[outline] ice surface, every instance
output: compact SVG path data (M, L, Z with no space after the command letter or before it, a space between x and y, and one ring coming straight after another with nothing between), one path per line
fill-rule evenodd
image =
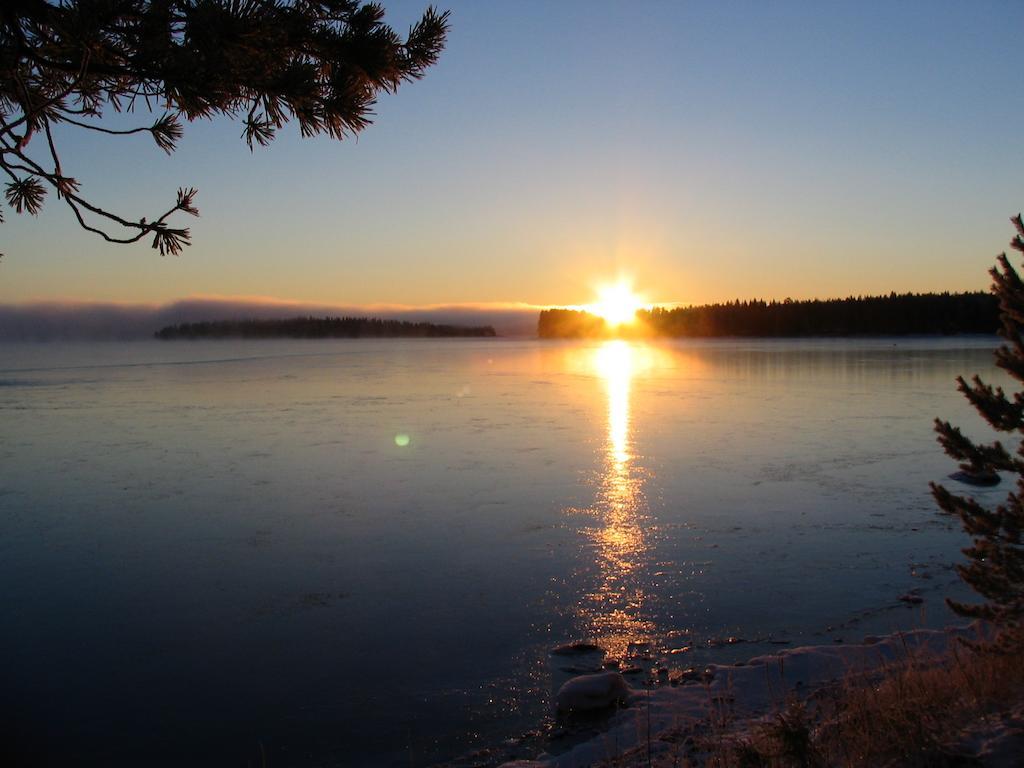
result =
M951 567L965 542L957 525L937 513L926 488L954 468L934 442L931 419L943 415L978 437L987 432L954 388L953 377L978 371L992 379L991 340L691 342L640 347L518 341L379 341L38 345L0 347L0 576L5 586L0 647L8 729L24 748L49 750L39 762L190 764L197 753L214 762L289 764L425 765L535 728L551 714L556 693L582 662L548 653L575 640L597 643L620 668L723 664L790 646L827 643L950 620L941 598L960 587ZM981 498L1000 498L998 489L978 489ZM914 589L919 606L899 601Z

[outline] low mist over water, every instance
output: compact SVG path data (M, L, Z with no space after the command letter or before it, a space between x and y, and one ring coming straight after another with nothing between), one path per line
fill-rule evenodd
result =
M536 333L538 308L524 304L456 304L427 306L377 305L352 306L283 301L274 299L214 298L189 298L161 304L140 304L109 302L71 302L47 301L0 305L0 342L23 341L116 340L124 341L149 339L163 327L184 323L306 317L380 317L402 321L463 325L493 325L501 336L532 336Z
M551 649L579 639L597 643L626 666L686 653L693 664L739 660L781 645L859 640L865 634L948 622L943 596L963 593L951 568L966 540L958 524L937 513L927 486L955 469L933 440L932 417L939 415L982 435L981 423L954 389L954 376L978 372L997 383L990 339L813 341L559 342L489 340L296 341L11 345L0 347L0 576L8 591L0 610L5 742L45 763L77 756L93 763L187 765L196 763L307 765L422 766L538 728L550 714L551 693L570 675Z

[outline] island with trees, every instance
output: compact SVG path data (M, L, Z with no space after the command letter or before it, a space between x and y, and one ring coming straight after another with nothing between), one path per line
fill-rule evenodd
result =
M539 338L725 337L814 337L917 335L995 334L999 326L999 303L992 294L980 291L959 293L890 294L886 296L864 296L825 300L739 301L666 309L657 307L638 311L634 322L614 327L596 315L583 310L551 309L541 311L538 322Z
M189 340L237 338L250 339L285 338L298 339L349 338L430 338L493 337L497 335L493 326L465 326L404 321L364 317L297 317L285 319L253 319L188 322L164 327L154 334L157 339L166 340L185 339Z

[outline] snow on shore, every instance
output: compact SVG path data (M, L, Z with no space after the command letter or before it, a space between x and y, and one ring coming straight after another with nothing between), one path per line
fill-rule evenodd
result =
M706 665L703 682L693 682L675 687L662 686L649 690L628 688L627 707L614 714L600 734L558 755L542 754L534 760L507 762L501 768L591 768L615 759L621 761L618 765L631 765L630 756L646 765L648 743L655 766L662 757L670 763L689 733L702 723L707 723L716 711L728 707L734 720L751 722L778 707L790 696L806 697L823 686L848 676L882 670L888 665L911 658L921 660L944 654L956 637L977 637L975 627L956 627L943 630L919 630L882 637L867 637L862 644L844 644L802 647L756 657L746 662L732 665ZM577 677L570 681L577 688L587 688L587 676Z

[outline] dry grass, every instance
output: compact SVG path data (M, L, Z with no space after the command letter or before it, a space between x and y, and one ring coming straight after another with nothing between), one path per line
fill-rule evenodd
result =
M904 646L899 658L862 673L849 673L840 681L779 700L768 715L751 720L753 713L743 710L742 690L713 693L708 686L708 708L703 719L683 717L671 727L651 733L648 710L640 709L635 720L636 737L626 749L612 733L604 736L602 768L966 768L987 764L977 759L978 735L996 736L1002 726L1019 735L1011 747L1013 756L997 765L1024 765L1015 761L1024 739L1024 661L1019 654L982 653L952 639L947 650L938 656Z
M775 714L741 736L723 740L720 735L712 739L706 764L718 768L816 768L820 765L841 768L876 768L880 766L932 767L971 765L973 760L956 747L963 730L1019 702L1024 694L1024 664L1018 655L979 653L955 642L945 656L924 658L908 651L903 658L868 676L849 676L840 683L818 691L809 701L789 700Z

